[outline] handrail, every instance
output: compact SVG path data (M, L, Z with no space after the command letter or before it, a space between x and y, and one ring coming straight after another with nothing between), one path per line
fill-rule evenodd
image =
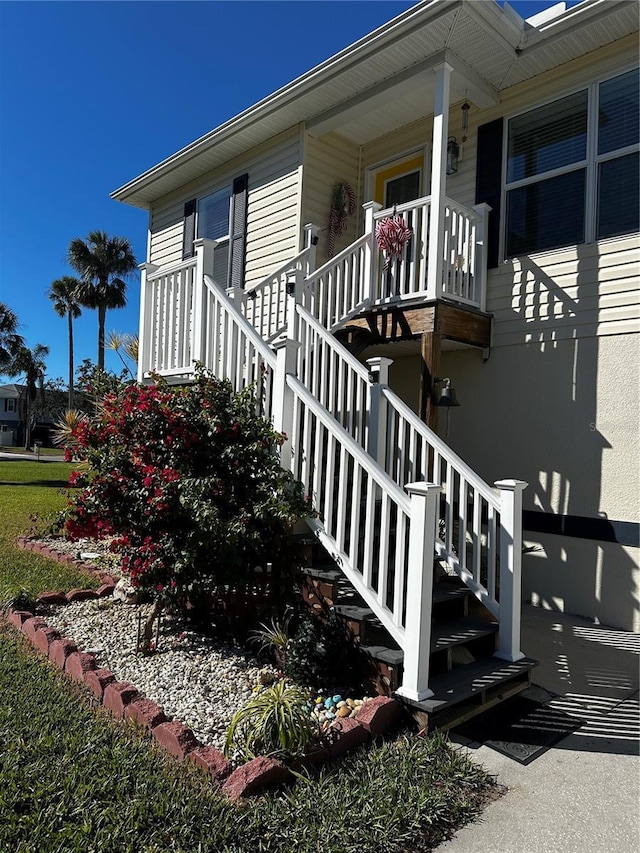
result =
M345 355L352 356L348 349L328 330L324 327L310 311L301 304L297 304L296 309L299 315L330 348L337 352L344 358ZM361 378L365 381L369 382L369 372L358 360L354 358L350 365L351 369Z
M234 323L239 327L244 334L270 367L275 370L277 361L276 355L268 344L262 339L253 326L237 309L234 303L220 287L216 285L211 276L205 274L203 278L208 290L214 294L215 298L226 304L233 318Z
M381 387L381 392L389 403L402 417L406 419L413 429L422 434L433 449L437 451L442 458L454 467L456 471L462 475L468 483L479 491L482 495L498 512L501 508L500 501L494 488L487 483L432 430L406 405L398 395L385 385Z
M171 275L177 272L196 266L197 260L195 256L194 257L166 266L161 267L151 272L147 272L146 277L146 282L148 283L167 275Z
M327 261L308 277L305 282L305 287L311 287L316 280L321 277L329 269L338 265L358 248L365 246L369 239L369 234L363 234L339 253Z
M246 288L245 293L250 299L252 294L266 286L273 279L285 274L290 270L295 267L309 255L309 247L306 247L294 257L283 264L259 282L252 287Z

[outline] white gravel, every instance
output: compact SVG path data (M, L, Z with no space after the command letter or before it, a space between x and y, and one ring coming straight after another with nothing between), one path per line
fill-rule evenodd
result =
M98 664L111 670L119 681L130 681L141 693L161 706L167 715L178 719L190 728L203 744L222 748L228 726L234 713L251 694L263 666L240 646L222 643L197 633L177 617L166 614L162 616L158 647L152 655L136 654L139 613L146 617L148 606L133 605L110 599L102 599L74 603L57 607L46 618L49 625L59 630L64 637L73 640L83 651L95 653Z

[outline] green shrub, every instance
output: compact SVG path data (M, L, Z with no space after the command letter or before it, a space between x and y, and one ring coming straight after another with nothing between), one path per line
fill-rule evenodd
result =
M73 537L116 537L114 545L134 586L150 592L156 600L167 602L199 599L219 584L245 582L255 565L276 560L286 532L299 517L310 514L310 505L290 473L281 468L277 449L283 438L259 415L252 387L236 395L229 384L200 371L191 386L171 387L161 382L154 386L127 385L107 393L93 417L73 424L71 446L76 456L88 462L88 470L72 475L71 484L81 486L71 501L66 518L66 532Z
M284 679L280 679L274 685L262 689L250 698L235 714L228 730L224 751L227 756L238 753L247 761L258 755L275 754L287 757L301 754L321 734L318 725L311 717L309 695L302 689L289 683Z
M335 688L344 691L359 687L363 679L365 660L364 656L355 643L352 635L337 617L331 616L326 622L312 616L303 616L297 630L287 644L286 665L286 674L300 684L311 685L315 688Z

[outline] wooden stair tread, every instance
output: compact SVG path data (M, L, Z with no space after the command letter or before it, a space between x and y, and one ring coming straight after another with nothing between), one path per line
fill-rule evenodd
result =
M434 604L461 599L471 594L469 588L465 586L455 586L445 582L434 585L432 596L432 600Z
M431 653L439 651L497 633L498 627L497 622L488 622L479 618L466 617L449 621L441 625L433 626L431 637Z
M398 666L402 664L404 657L403 651L401 649L378 645L361 645L361 649L373 659L382 661L391 665Z
M525 674L538 665L538 661L530 658L524 658L516 662L510 662L492 657L459 667L430 679L429 687L435 695L419 703L411 703L421 710L432 714L473 697L500 684Z

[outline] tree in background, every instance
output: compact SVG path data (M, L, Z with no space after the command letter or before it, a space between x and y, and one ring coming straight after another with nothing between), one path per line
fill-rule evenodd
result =
M17 315L4 303L0 302L0 373L6 372L20 348L24 346L24 339L17 333L18 323Z
M128 238L111 236L101 230L89 233L86 239L77 238L71 241L68 251L68 263L82 277L78 293L78 300L81 305L98 311L98 368L104 370L105 330L106 310L121 308L126 305L126 279L138 266Z
M78 318L81 314L78 295L81 282L76 278L69 276L65 276L52 282L48 294L49 298L52 302L54 311L61 317L67 317L68 323L69 380L68 391L68 410L74 409L74 361L73 338L73 319Z
M20 399L20 412L21 420L24 426L24 446L26 450L30 447L34 404L39 394L44 400L44 379L46 371L45 359L49 352L49 347L37 343L32 350L25 346L20 347L13 357L7 369L8 375L14 377L22 377L25 387Z

